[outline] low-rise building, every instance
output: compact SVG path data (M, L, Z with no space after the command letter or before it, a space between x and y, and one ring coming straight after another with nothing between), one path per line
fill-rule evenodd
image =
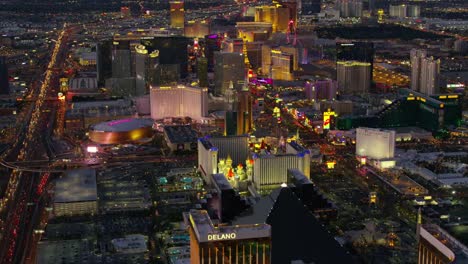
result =
M120 238L112 239L111 242L113 249L117 253L128 254L143 253L148 251L147 243L148 241L148 237L140 234L131 234L133 235L128 235L122 238Z
M96 65L96 62L97 56L96 52L84 52L80 54L79 59L79 64L83 66L89 66Z
M98 87L97 78L93 77L80 77L78 78L73 78L69 80L68 85L69 86L64 86L62 87L66 87L66 91L62 90L63 92L67 92L67 99L70 100L75 96L80 96L78 95L86 96L93 95L95 96L99 94L98 89Z
M56 181L55 188L55 194L53 204L54 215L58 217L63 216L90 215L96 215L98 206L97 203L97 195L96 174L94 169L79 169L66 172L64 176Z
M191 128L190 126L186 126L182 125L183 126L164 126L164 136L167 144L171 151L182 151L187 150L189 151L196 150L197 146L197 135L196 131Z
M150 192L145 181L139 180L135 180L131 181L127 180L110 178L102 179L99 182L99 190L100 208L102 213L128 212L143 211L148 210L151 206Z
M38 254L36 260L36 264L61 263L85 263L89 264L102 262L98 256L93 254L93 250L95 246L92 241L85 239L75 240L46 241L38 242Z

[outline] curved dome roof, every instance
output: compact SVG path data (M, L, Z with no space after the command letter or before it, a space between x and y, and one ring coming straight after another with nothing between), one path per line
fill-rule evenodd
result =
M95 131L112 132L126 132L145 127L150 127L154 124L153 123L152 119L151 119L150 119L128 118L130 119L125 119L115 120L99 123L91 126L91 129Z

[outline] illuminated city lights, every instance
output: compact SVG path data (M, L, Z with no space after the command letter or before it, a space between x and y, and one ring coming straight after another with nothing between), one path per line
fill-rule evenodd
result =
M98 148L95 146L88 146L87 148L87 152L90 153L96 153L98 152Z
M467 213L466 186L467 109L465 96L468 42L464 1L410 1L383 3L373 0L338 0L212 1L208 0L184 1L29 1L11 0L2 2L3 15L0 30L0 183L0 263L80 263L95 262L118 263L255 263L259 264L304 262L325 263L371 263L377 260L390 263L465 263L468 258L466 246Z

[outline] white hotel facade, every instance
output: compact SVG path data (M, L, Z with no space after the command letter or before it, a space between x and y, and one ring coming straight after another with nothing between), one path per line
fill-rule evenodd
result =
M150 99L151 115L152 119L160 119L168 117L189 117L196 120L200 120L208 115L208 92L207 88L193 87L182 85L171 86L150 87Z

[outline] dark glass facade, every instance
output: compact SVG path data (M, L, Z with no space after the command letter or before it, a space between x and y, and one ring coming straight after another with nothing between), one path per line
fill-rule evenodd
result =
M355 128L360 126L388 128L393 127L398 127L417 126L433 132L448 126L456 126L461 122L462 116L461 95L437 95L430 97L421 94L408 89L401 89L400 92L401 97L396 100L373 116L351 117L338 117L337 122L338 129L348 129Z
M238 122L237 115L238 115L237 111L227 111L225 117L225 134L226 136L230 136L237 135L237 126L238 128L237 120Z
M112 77L117 78L126 78L131 77L133 65L132 63L130 47L130 41L126 40L121 40L117 41L112 41Z
M320 13L321 9L321 0L302 0L301 14L304 15L310 15Z
M5 57L0 57L0 94L6 95L4 94L9 94L9 81L8 70Z
M372 42L354 42L352 43L337 43L336 49L337 51L337 61L353 61L366 62L373 63L374 51L374 46Z
M197 74L199 82L199 86L202 87L208 87L209 83L208 82L208 61L206 57L201 57L197 59Z
M208 66L208 70L209 72L213 72L214 68L214 52L216 51L220 51L221 44L221 40L219 36L216 34L213 34L205 36L205 45L204 50L205 56L207 59Z
M237 135L241 135L249 133L253 128L253 120L252 111L253 99L249 91L242 91L238 92L238 103L237 112L238 110L237 119Z
M178 65L177 67L179 71L179 79L185 79L188 75L188 51L187 47L191 42L190 38L176 36L178 37L154 37L142 39L141 42L148 50L150 54L152 52L155 50L159 50L159 65ZM171 69L175 69L172 66Z

